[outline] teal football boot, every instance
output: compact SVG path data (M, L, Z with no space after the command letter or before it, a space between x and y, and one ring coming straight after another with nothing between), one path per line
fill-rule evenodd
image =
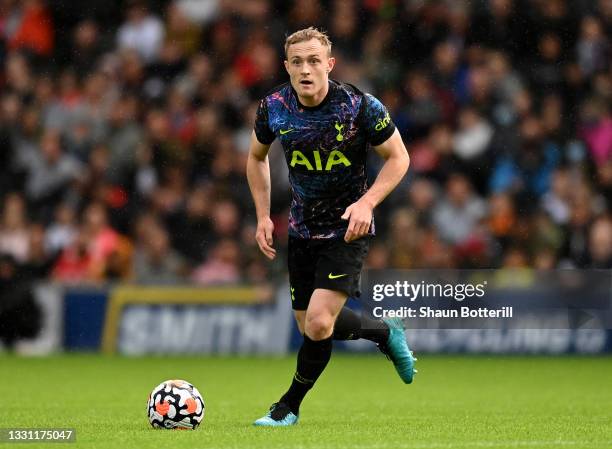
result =
M383 320L389 328L389 336L386 345L380 349L393 363L398 374L404 383L408 384L412 383L414 375L417 371L414 367L416 360L408 346L402 321L398 318L388 318Z
M253 424L255 426L259 426L278 427L295 425L298 421L298 416L293 413L285 403L274 403L270 408L269 412L264 416L256 420Z

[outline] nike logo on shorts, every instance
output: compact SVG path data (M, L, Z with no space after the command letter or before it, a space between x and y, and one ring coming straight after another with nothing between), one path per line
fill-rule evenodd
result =
M341 274L335 275L330 272L328 276L328 278L333 280L334 279L340 278L349 275L347 274Z

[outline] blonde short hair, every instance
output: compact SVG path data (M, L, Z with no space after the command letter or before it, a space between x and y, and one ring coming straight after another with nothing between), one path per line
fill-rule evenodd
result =
M331 54L331 49L332 45L331 41L326 33L315 28L311 26L311 27L300 30L295 32L287 37L285 43L285 56L287 56L289 46L297 43L302 42L308 41L312 39L317 39L322 45L327 47L328 51L328 56L332 55Z

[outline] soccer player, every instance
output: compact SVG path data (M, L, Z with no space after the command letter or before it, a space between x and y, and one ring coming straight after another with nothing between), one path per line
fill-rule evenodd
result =
M374 233L373 210L398 184L408 169L409 159L405 146L386 109L379 100L353 86L329 79L336 60L331 56L331 42L326 34L312 27L295 32L286 39L284 64L291 81L276 88L260 102L247 162L247 175L257 214L256 240L263 254L272 260L276 254L273 244L273 224L270 218L270 172L267 154L271 143L278 137L282 145L288 165L292 196L289 224L288 261L292 307L304 341L297 355L297 367L289 389L255 425L268 426L286 426L298 423L300 403L326 367L332 353L332 339L350 339L365 338L374 342L390 358L403 382L411 384L414 373L414 359L407 345L402 322L398 320L368 320L364 324L356 313L344 306L348 296L358 296L360 273L370 240ZM366 177L367 146L371 146L385 161L373 185L368 189Z

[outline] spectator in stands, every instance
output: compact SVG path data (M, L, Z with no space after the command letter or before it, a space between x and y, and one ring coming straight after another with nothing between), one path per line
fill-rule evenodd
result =
M240 253L239 248L235 241L228 239L223 239L215 244L209 253L210 254L206 261L201 265L195 268L192 275L192 281L199 285L230 284L239 282L241 280L239 264Z
M18 165L25 173L25 192L29 201L38 206L40 215L45 218L49 217L54 205L58 203L62 198L66 188L81 175L82 165L73 157L65 152L61 140L60 134L54 130L46 130L41 137L38 145L32 145L26 142L20 143L18 147Z
M488 218L487 220L490 233L503 245L509 241L518 217L513 199L509 194L505 193L493 194L489 199L488 208Z
M593 75L596 71L605 70L611 55L610 45L604 34L600 20L597 17L589 15L582 18L580 29L580 36L576 45L577 60L583 74L589 76Z
M372 245L371 244L366 261L367 266L371 269L376 270L381 270L389 268L390 260L390 252L388 246L382 243L376 243Z
M563 73L559 68L562 62L562 42L560 36L553 32L546 32L538 39L537 46L537 52L534 58L528 64L529 69L528 75L534 91L539 94L562 90L563 84Z
M162 44L164 36L164 28L162 22L154 15L150 13L145 2L140 0L133 0L129 2L126 13L126 21L119 28L117 35L117 41L120 49L129 48L136 50L143 59L148 62L152 61L157 58L159 50Z
M570 202L572 193L571 190L572 185L569 171L565 169L561 168L555 171L552 175L551 187L549 191L544 194L542 198L542 207L551 217L555 223L562 225L566 224L569 220L570 216Z
M209 199L213 192L210 185L202 185L193 189L190 193L183 206L168 218L167 222L171 237L173 247L184 257L193 264L201 263L205 256L210 242L208 241L211 233L211 210L213 205Z
M17 94L22 101L32 93L34 80L30 65L24 54L16 52L12 52L8 56L5 63L5 85L8 90Z
M589 232L589 241L588 245L589 251L589 267L599 269L612 269L612 220L607 216L605 217L601 217L595 220L592 225Z
M409 100L406 108L406 112L411 126L410 133L416 137L424 136L434 124L440 121L442 117L442 109L439 100L436 96L431 81L424 72L414 71L408 75L405 81L405 90L408 96Z
M73 33L72 46L70 53L70 64L77 73L87 73L91 72L96 68L103 51L103 45L101 41L100 30L98 25L93 19L85 19L77 24Z
M409 190L409 204L411 209L416 215L417 223L421 226L430 226L432 223L432 209L437 200L437 193L435 184L426 178L418 178L413 181Z
M17 193L11 193L5 197L0 224L0 254L10 255L17 263L25 263L29 257L29 233L28 228L29 224L24 200L21 194Z
M582 136L586 142L594 160L597 164L602 164L611 159L612 159L612 116L610 110L610 105L602 99L596 98L591 98L586 100L583 104L581 112L581 132Z
M469 237L475 229L477 223L485 216L486 210L486 206L483 200L474 193L468 179L463 174L453 174L446 183L446 191L444 196L434 208L433 215L433 220L436 230L444 240L452 244L459 244Z
M593 215L592 206L590 201L583 202L573 200L569 224L565 233L565 240L562 253L566 257L569 264L578 268L584 268L588 263L588 236L589 228Z
M88 248L87 235L83 230L81 226L74 240L62 250L52 269L51 275L54 280L69 284L78 284L90 282L94 279L91 273L92 259Z
M24 273L14 259L7 255L0 255L0 340L9 350L13 350L16 343L22 339L35 337L41 329L41 311L33 296L31 282L28 273Z
M130 178L136 169L138 149L144 137L143 130L137 120L139 109L138 99L134 96L130 95L126 95L117 100L108 116L108 132L106 141L108 146L109 154L109 162L108 173L109 179L116 183L124 185L130 184Z
M58 254L75 240L78 232L78 228L76 220L76 210L67 203L60 203L55 209L53 222L47 228L45 234L45 248L48 253L53 254Z
M145 229L143 239L136 246L134 257L134 265L133 280L138 283L145 284L155 284L159 285L170 284L176 284L185 280L186 266L180 255L171 247L168 233L158 222L156 224Z
M203 258L208 257L213 249L220 240L230 240L235 241L239 238L241 222L240 212L236 204L230 199L221 199L211 205L210 220L210 229L204 241L205 243Z
M44 278L50 273L54 261L53 254L48 251L45 244L45 227L40 223L33 223L29 229L29 249L28 258L23 268L28 271L29 275L35 278Z
M475 186L476 190L480 192L485 192L487 183L489 177L490 157L489 152L494 130L488 121L478 113L477 109L470 107L464 107L458 113L458 129L453 138L453 149L454 153L462 164L464 173L466 173L471 181Z
M107 209L102 203L92 203L87 206L83 213L83 225L82 232L87 243L87 253L90 259L89 272L89 277L93 280L99 280L104 278L109 261L113 255L122 251L122 238L108 223Z
M20 2L19 22L10 36L8 40L8 45L11 50L25 50L41 57L49 57L52 53L54 46L54 31L51 17L43 0L25 0Z
M517 6L518 1L512 0L492 0L486 3L486 10L476 16L470 30L469 42L477 42L493 49L501 50L513 57L518 56L525 47L525 32L530 30L525 30L525 21L521 19Z
M195 23L190 15L180 6L180 2L174 1L168 5L166 17L166 34L165 36L166 42L176 42L181 48L181 52L185 55L189 57L193 55L199 50L201 38L201 28Z
M420 265L419 242L423 237L422 229L418 228L415 214L411 211L405 208L400 208L393 212L390 222L391 233L387 245L389 248L389 261L391 266L399 268L412 268Z

